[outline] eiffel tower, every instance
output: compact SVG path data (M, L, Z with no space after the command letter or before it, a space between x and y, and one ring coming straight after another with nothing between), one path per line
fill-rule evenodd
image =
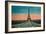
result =
M31 21L30 14L30 8L28 8L28 14L27 21Z

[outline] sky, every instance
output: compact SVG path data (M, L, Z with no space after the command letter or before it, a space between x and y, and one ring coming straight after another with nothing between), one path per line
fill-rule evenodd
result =
M15 14L28 14L29 11L30 13L31 14L40 14L41 12L41 7L37 7L27 6L12 6L12 13Z
M37 7L29 6L12 6L12 15L13 13L12 18L14 20L27 20L28 14L27 16L28 12L30 13L30 17L32 20L41 19L41 15L40 17L41 13L41 7Z

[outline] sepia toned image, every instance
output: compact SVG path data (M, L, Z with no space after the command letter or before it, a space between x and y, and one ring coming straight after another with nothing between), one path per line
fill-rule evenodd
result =
M27 32L31 31L29 32L38 31L44 31L45 29L44 24L45 26L44 20L45 22L44 17L44 13L45 15L44 11L45 7L44 6L45 4L44 3L36 2L30 2L18 1L7 1L5 5L5 15L6 19L5 20L5 24L6 32L15 32L13 33L18 32Z

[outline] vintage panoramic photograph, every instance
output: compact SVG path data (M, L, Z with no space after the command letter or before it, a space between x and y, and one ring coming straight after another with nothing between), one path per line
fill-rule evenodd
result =
M21 2L17 1L19 2L15 1L16 2L7 2L8 5L5 6L9 9L7 9L8 11L8 23L6 24L9 24L5 26L8 26L8 32L12 32L23 31L37 31L44 30L43 26L44 28L44 16L43 18L44 14L44 11L43 13L44 9L44 3L31 2Z

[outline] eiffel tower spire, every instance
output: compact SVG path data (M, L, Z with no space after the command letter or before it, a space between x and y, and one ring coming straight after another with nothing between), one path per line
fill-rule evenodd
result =
M31 21L30 14L30 8L28 8L28 14L27 21Z

